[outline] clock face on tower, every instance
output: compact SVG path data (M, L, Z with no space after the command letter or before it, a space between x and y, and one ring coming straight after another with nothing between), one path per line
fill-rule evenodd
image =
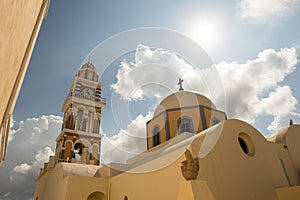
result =
M90 88L85 87L85 88L82 89L81 92L83 96L84 97L90 99L94 97L94 90Z

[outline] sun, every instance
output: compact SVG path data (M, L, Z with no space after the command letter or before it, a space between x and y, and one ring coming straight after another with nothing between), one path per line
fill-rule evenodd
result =
M200 18L202 19L194 20L194 21L187 24L187 26L186 31L188 36L200 45L200 46L206 50L212 50L218 46L220 42L220 38L221 34L219 26L217 22L210 19Z

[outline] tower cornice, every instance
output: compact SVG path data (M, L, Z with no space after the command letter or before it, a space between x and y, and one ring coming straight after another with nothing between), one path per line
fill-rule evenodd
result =
M81 131L71 130L73 129L65 129L67 128L63 129L56 139L56 142L60 141L63 136L64 138L64 135L70 135L79 136L83 138L100 139L104 136L103 135L99 133L89 133Z

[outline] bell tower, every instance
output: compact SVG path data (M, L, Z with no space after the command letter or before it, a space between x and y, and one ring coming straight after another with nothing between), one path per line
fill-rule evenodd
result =
M62 112L64 112L63 122L61 132L56 141L55 162L66 162L84 164L99 165L101 144L102 135L98 132L100 131L101 111L105 106L106 102L106 99L101 97L101 90L102 84L98 82L99 76L94 66L91 62L90 59L79 69L71 86L70 91L62 107Z

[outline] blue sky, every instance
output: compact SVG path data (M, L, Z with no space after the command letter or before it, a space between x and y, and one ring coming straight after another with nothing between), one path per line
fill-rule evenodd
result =
M300 1L267 0L262 2L258 0L212 1L107 1L91 0L87 1L73 0L60 1L52 0L47 18L43 22L19 97L13 115L15 121L8 150L7 160L0 168L0 179L9 181L6 187L0 187L0 199L28 199L33 196L35 177L40 166L54 150L54 139L59 134L60 126L61 106L68 92L75 74L90 53L98 70L107 69L101 78L103 85L103 97L119 102L112 105L123 105L128 110L130 117L125 115L123 120L116 118L115 113L123 109L108 104L102 114L102 132L108 136L106 148L110 149L120 146L120 151L113 151L117 161L123 151L132 151L128 148L136 145L133 154L143 150L142 144L131 140L124 132L140 135L144 133L135 130L144 130L143 125L151 116L150 111L162 98L150 98L156 94L149 88L142 88L142 98L126 98L126 91L133 91L137 85L127 85L116 77L118 70L126 68L125 64L119 64L123 59L134 62L129 71L136 72L139 60L145 63L148 58L146 52L150 53L157 61L166 60L160 55L169 55L169 59L165 64L178 61L178 55L172 57L171 53L175 49L166 49L162 46L155 45L165 50L157 50L148 43L134 51L116 58L109 66L98 66L103 55L99 54L99 45L113 36L127 31L149 27L167 29L185 35L203 48L219 72L226 95L226 108L230 117L246 120L257 128L264 134L269 134L288 124L288 119L293 118L296 123L300 123L299 91L300 79L300 71L298 62L300 42ZM159 94L163 96L176 89L175 75L173 80L164 84L171 86L167 89ZM197 84L188 74L182 75L191 86ZM26 149L21 140L31 140L31 150ZM192 70L185 62L177 70L187 69ZM123 47L127 41L116 43L114 48ZM130 78L137 80L140 74L131 73ZM26 181L30 186L23 186ZM28 153L21 156L19 152ZM206 92L200 88L198 92ZM115 83L115 89L110 86ZM144 81L151 81L146 77ZM140 57L135 56L136 51Z

